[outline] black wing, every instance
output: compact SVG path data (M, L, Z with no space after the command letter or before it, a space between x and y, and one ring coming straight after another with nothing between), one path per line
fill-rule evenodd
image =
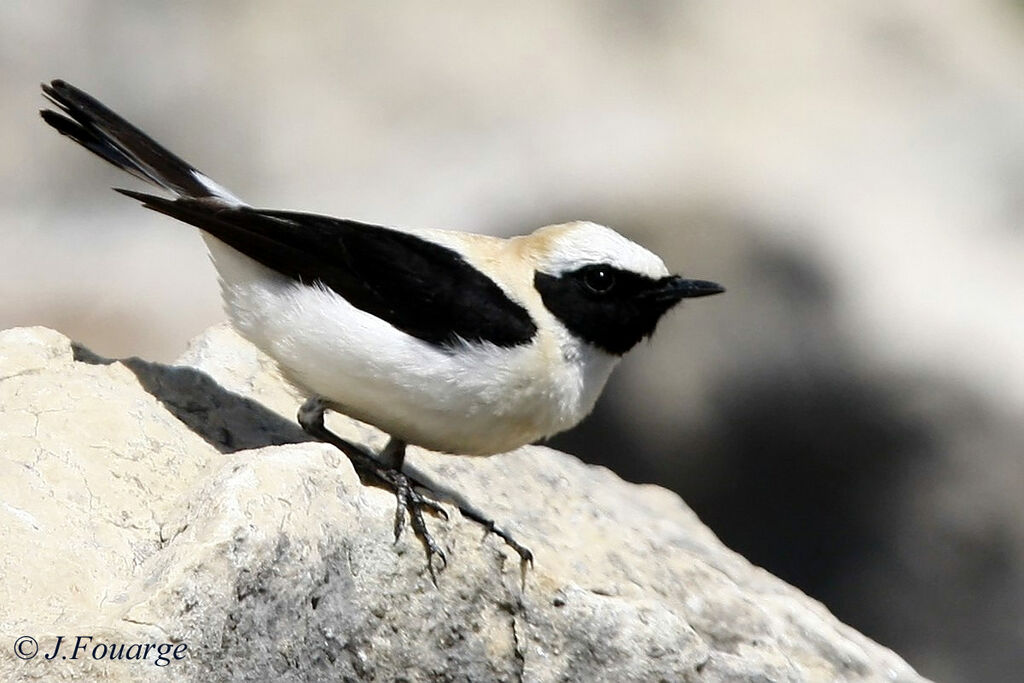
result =
M486 342L507 348L529 342L538 330L526 308L511 300L499 286L463 259L456 251L407 233L352 221L311 214L264 210L226 204L218 200L181 198L174 200L123 190L119 191L143 202L145 206L196 226L271 269L306 284L320 283L338 293L354 306L380 318L406 333L439 346L451 346L460 340Z
M457 252L406 233L356 222L306 214L259 210L218 200L194 168L94 98L62 80L42 86L45 94L61 110L40 112L47 123L107 161L137 177L167 189L180 196L175 200L121 190L150 208L196 226L275 271L310 285L318 282L340 294L358 308L379 317L400 330L436 345L453 345L459 340L484 341L507 347L529 342L537 329L527 310L507 297L497 285L465 261Z

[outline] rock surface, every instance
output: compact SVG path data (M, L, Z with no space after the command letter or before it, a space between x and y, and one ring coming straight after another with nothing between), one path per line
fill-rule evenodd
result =
M505 524L535 553L537 566L522 580L516 556L450 507L451 518L427 520L451 562L434 587L426 569L423 549L411 532L392 544L393 496L362 484L344 457L327 445L308 442L291 418L301 400L277 377L272 362L223 326L201 335L177 365L101 359L58 333L38 327L0 332L0 547L0 679L56 680L82 676L112 680L579 680L824 681L847 680L923 681L901 658L837 621L823 606L731 552L669 490L626 483L611 473L542 446L484 459L457 458L411 449L410 464L457 490ZM155 652L142 661L93 659L95 645L185 643L183 657L157 667ZM348 437L380 447L381 433L334 415L329 426ZM40 652L31 660L15 657L14 642L25 635L35 638ZM71 659L78 635L94 637ZM64 635L58 658L45 659Z

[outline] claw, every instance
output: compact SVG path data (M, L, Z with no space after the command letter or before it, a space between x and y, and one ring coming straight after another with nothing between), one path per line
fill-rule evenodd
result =
M425 508L445 521L449 521L449 516L446 510L438 503L420 494L414 490L413 493L421 507Z
M527 563L532 569L534 561L532 552L513 538L511 534L496 525L493 520L487 518L477 510L467 505L460 505L458 510L467 518L481 525L484 529L484 539L492 533L500 538L519 555L524 585L525 587L525 575Z
M433 539L428 537L430 541L424 541L427 546L428 564L428 569L434 586L438 588L437 573L446 569L448 565L447 558L445 554L436 544ZM435 569L434 560L435 555L439 560L441 566Z

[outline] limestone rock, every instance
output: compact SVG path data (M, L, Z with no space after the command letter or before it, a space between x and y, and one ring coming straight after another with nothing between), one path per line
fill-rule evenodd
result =
M272 363L224 326L200 336L177 366L101 359L50 329L15 329L0 333L0 547L0 637L0 679L56 680L80 676L114 680L615 680L920 681L920 677L895 654L842 624L818 603L724 548L674 493L656 487L628 484L610 472L543 447L527 447L503 456L469 459L411 450L410 464L461 493L503 523L534 551L537 565L522 578L517 556L450 507L450 520L428 520L450 561L433 586L421 545L409 531L392 544L393 495L361 484L345 457L327 445L307 441L292 419L300 400L277 376ZM152 651L144 661L92 657L93 647L134 643L187 645L181 657L158 667ZM335 415L330 427L377 448L384 440L375 430ZM12 644L23 635L36 639L40 653L29 661L16 657ZM77 635L94 637L71 659ZM46 661L61 634L66 638L56 658Z

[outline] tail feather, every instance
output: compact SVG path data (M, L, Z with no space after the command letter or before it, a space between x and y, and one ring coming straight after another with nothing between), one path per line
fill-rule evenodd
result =
M147 135L88 94L61 80L54 80L49 85L43 84L43 93L62 111L44 110L40 113L45 122L64 135L69 137L108 162L138 178L163 188L179 196L198 198L217 197L237 203L237 199L214 183L192 166L166 149Z
M39 112L45 121L59 132L73 139L84 147L115 166L147 182L154 182L153 179L143 174L133 161L126 156L107 140L93 133L75 121L52 110L43 110Z

